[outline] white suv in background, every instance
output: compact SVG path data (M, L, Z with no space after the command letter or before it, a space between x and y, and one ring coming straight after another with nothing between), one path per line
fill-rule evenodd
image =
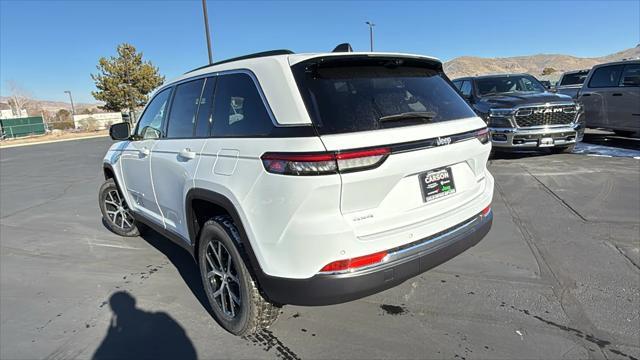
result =
M105 221L115 233L125 236L138 236L144 226L151 227L190 251L199 265L205 289L216 320L230 332L241 336L271 325L282 304L319 305L347 302L393 287L457 255L479 242L491 228L494 179L485 167L491 148L486 126L454 89L437 59L420 55L340 52L301 55L283 50L250 55L199 68L159 88L153 95L131 135L127 123L112 125L110 133L117 141L103 158L106 181L100 190L100 205Z

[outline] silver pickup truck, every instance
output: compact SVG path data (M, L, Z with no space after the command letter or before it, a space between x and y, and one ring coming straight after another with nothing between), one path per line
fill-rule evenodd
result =
M557 84L556 91L557 93L566 95L570 96L574 99L577 99L577 95L583 84L589 72L589 69L585 69L583 70L571 71L563 73Z

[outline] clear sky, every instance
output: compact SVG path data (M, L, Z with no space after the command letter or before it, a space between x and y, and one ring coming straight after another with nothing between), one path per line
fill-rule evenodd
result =
M464 55L488 57L500 57L541 53L559 53L580 56L600 56L635 46L640 42L640 0L620 1L435 1L315 2L295 1L273 2L225 2L208 0L208 6L214 54L214 61L259 51L284 48L299 52L330 51L337 43L348 42L357 50L369 50L367 19L375 23L375 50L427 54L445 60ZM124 42L132 43L169 79L208 62L200 1L0 1L0 94L7 96L7 80L13 80L37 98L52 100L67 100L63 90L72 90L76 102L93 102L90 92L95 89L90 77L100 56L114 55L117 44Z

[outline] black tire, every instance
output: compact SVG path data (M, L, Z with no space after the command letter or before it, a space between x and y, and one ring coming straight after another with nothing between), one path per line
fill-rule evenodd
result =
M139 223L132 217L128 206L114 180L109 178L101 185L99 192L99 204L105 225L113 232L121 236L132 237L139 236L145 229L144 225Z
M252 277L242 253L242 247L237 244L242 244L239 233L231 218L227 216L217 216L207 221L201 229L198 250L198 261L203 284L213 315L218 323L229 332L238 336L250 335L267 328L275 321L279 313L279 307L269 302L261 295L256 282Z
M562 147L555 147L551 148L551 152L555 154L566 153L572 153L575 147L575 144L571 145Z

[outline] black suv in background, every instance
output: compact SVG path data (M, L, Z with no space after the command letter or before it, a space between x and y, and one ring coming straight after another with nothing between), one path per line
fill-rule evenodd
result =
M572 98L566 95L551 93L535 78L528 74L507 74L460 78L452 80L454 84L476 112L488 125L494 150L533 149L550 148L552 152L571 152L577 142L581 140L584 133L584 126L581 119L581 108Z
M558 83L556 88L556 92L562 94L570 96L574 99L577 99L577 95L589 73L589 69L585 69L583 70L571 71L563 73Z

